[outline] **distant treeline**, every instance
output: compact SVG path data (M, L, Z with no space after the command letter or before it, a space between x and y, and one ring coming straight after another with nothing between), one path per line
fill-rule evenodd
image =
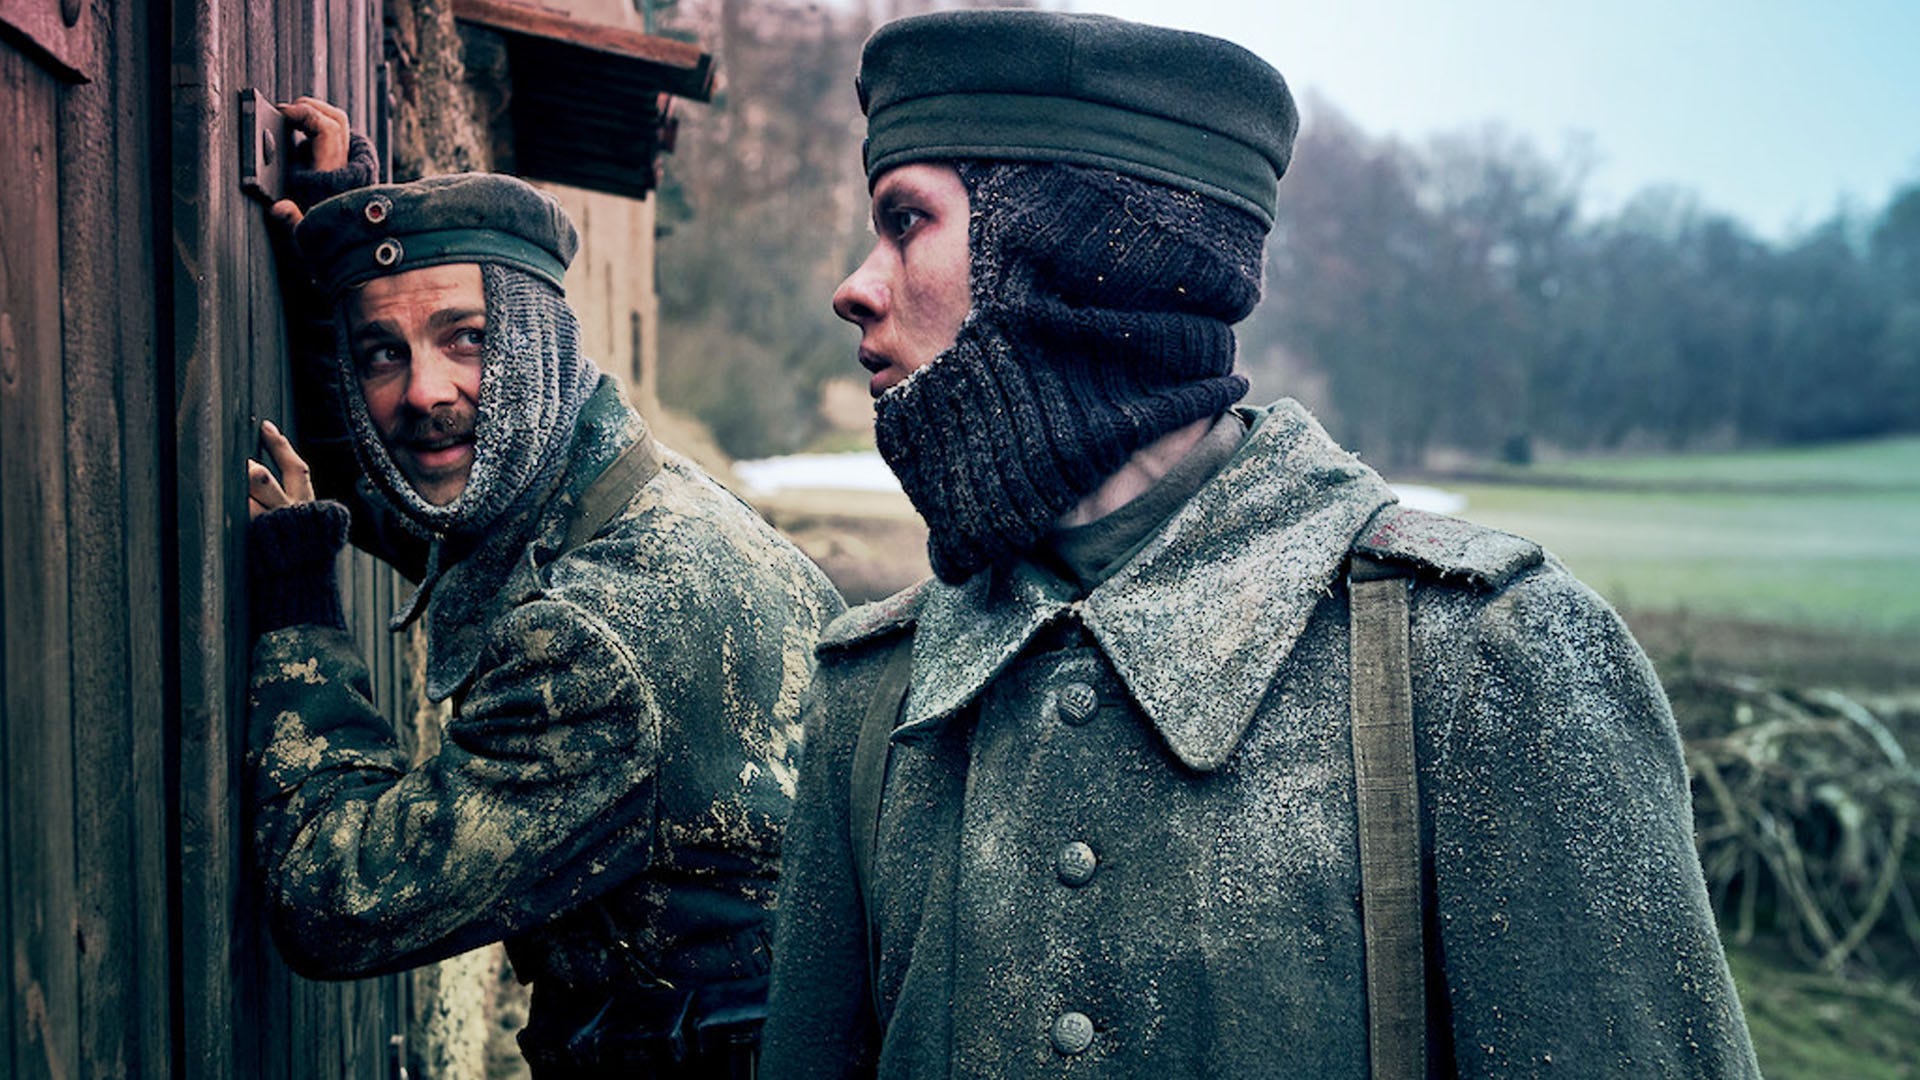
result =
M1761 241L1742 223L1669 189L1645 192L1608 218L1583 213L1579 163L1548 161L1528 142L1493 131L1413 147L1364 135L1323 102L1314 101L1281 195L1281 223L1270 243L1266 301L1241 334L1244 366L1266 390L1289 393L1288 379L1304 380L1329 424L1350 443L1391 464L1417 463L1436 447L1523 459L1535 443L1576 450L1795 442L1920 430L1920 183L1909 186L1871 217L1841 214L1783 244Z
M1335 434L1381 464L1417 465L1439 450L1524 461L1537 452L1800 442L1920 430L1920 181L1870 213L1844 212L1781 244L1761 240L1744 224L1670 189L1645 192L1605 218L1584 206L1582 161L1548 158L1529 142L1493 129L1416 146L1363 134L1326 101L1310 100L1269 252L1265 303L1241 329L1241 363L1260 401L1291 393L1315 408ZM860 43L876 19L931 5L909 0L845 14L784 0L683 0L678 17L718 52L724 82L712 105L688 109L662 192L663 399L702 418L732 455L757 456L801 448L820 434L819 387L831 377L860 377L852 358L854 335L826 309L832 286L859 261L868 242L858 151L861 126L851 85Z

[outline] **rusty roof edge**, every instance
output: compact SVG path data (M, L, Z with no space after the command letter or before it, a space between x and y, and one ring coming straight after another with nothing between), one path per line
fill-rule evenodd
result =
M536 38L671 69L680 76L663 81L662 88L682 97L700 101L710 100L714 81L714 57L695 44L620 27L579 20L552 9L509 0L453 0L454 17L507 34Z

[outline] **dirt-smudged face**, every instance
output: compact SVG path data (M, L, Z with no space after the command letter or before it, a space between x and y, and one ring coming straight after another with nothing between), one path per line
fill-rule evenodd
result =
M867 259L836 289L831 302L836 315L861 327L859 362L873 375L868 390L876 398L953 345L971 306L968 235L969 202L966 190L954 168L940 163L914 163L892 169L881 175L872 192L872 219L876 241Z
M474 458L474 434L481 380L486 321L484 285L478 263L427 267L372 279L356 291L348 306L349 346L369 415L394 462L424 500L440 507L451 503L465 490Z

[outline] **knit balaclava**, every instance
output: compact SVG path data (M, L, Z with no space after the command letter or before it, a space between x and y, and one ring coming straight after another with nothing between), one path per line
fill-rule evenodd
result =
M348 348L346 311L350 298L341 299L337 364L350 430L363 471L382 498L408 526L424 537L460 539L482 535L527 491L555 475L564 464L577 413L598 380L599 372L579 354L577 321L557 290L531 273L505 265L481 263L487 319L479 399L474 422L475 454L467 485L458 498L443 507L430 504L412 487L387 449L367 410Z
M954 345L880 397L875 407L878 448L929 527L931 565L942 581L956 583L1042 539L1058 517L1124 465L1134 452L1188 423L1218 414L1247 393L1247 380L1233 372L1235 345L1231 325L1247 316L1259 299L1264 225L1251 214L1202 195L1114 172L1057 163L961 162L956 166L970 199L969 241L972 306Z
M428 689L450 692L471 666L480 642L469 631L484 626L483 609L500 589L565 470L579 413L602 375L579 350L577 321L558 289L536 275L512 266L481 262L486 320L479 399L474 420L475 456L466 487L452 503L437 507L424 500L401 472L382 441L366 407L347 346L345 303L339 308L339 369L349 429L372 494L386 503L407 526L431 540L426 577L391 624L397 630L427 609L430 646Z

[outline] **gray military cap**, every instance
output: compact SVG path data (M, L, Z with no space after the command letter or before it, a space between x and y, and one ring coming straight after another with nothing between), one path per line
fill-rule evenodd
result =
M296 229L295 240L321 288L330 296L378 276L443 264L491 262L518 267L561 287L564 273L579 245L575 228L555 198L516 178L498 174L474 173L431 177L405 184L367 186L333 197L315 205Z
M1252 213L1271 227L1279 181L1289 162L1299 121L1295 103L1280 73L1239 45L1213 37L1088 14L999 9L949 11L895 20L877 29L863 50L858 87L869 127L864 157L870 185L887 169L917 161L965 159L1054 161L1105 168L1202 193Z

